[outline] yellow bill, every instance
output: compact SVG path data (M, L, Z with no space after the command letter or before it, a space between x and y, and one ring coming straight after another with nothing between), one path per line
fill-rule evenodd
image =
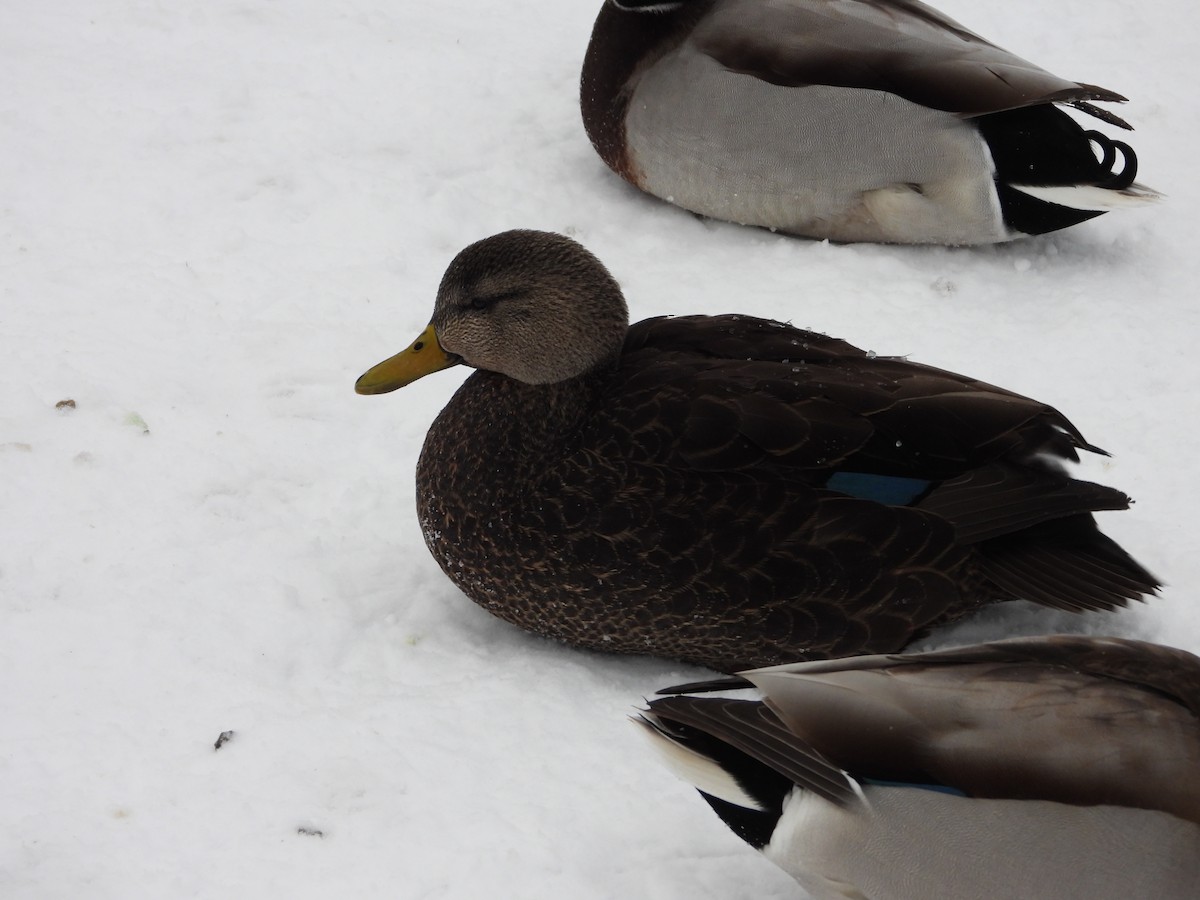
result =
M407 349L372 367L357 380L354 391L359 394L370 395L386 393L405 386L426 375L458 364L462 359L446 353L438 341L434 327L431 323Z

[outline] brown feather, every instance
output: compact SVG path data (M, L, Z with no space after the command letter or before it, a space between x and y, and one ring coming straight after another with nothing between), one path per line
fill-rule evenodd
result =
M887 91L924 106L973 116L1038 104L1091 100L1124 101L1125 97L1102 88L1063 79L987 41L936 10L914 0L861 0L851 3L828 0L803 5L762 3L755 0L726 0L703 21L694 37L702 48L728 68L784 87L818 84Z
M1115 638L1056 636L1006 641L926 654L833 661L746 674L765 693L767 704L809 749L859 778L948 785L974 797L1051 800L1084 805L1108 804L1161 810L1200 825L1200 659L1177 649Z

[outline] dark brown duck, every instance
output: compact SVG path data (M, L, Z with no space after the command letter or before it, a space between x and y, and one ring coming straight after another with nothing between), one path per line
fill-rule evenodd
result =
M408 349L364 373L355 388L364 395L391 391L435 370L462 363L477 368L430 427L417 468L417 508L428 547L452 581L475 602L519 627L569 643L606 651L666 656L729 671L807 658L896 651L927 630L994 601L1021 598L1067 610L1111 609L1156 591L1157 580L1095 526L1092 511L1126 509L1130 499L1119 490L1070 478L1060 464L1083 450L1099 453L1057 409L974 379L896 358L874 356L839 340L782 323L738 315L653 318L630 326L623 294L603 265L575 241L549 232L511 231L477 242L458 254L443 277L430 326Z

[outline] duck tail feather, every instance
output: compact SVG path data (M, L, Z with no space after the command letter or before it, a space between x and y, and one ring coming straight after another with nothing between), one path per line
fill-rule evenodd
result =
M1103 212L1141 207L1161 201L1164 195L1140 183L1135 183L1118 190L1100 185L1079 184L1075 185L1034 185L1008 184L1010 188L1040 201L1082 211Z
M1044 523L1014 534L978 544L983 572L994 584L1014 596L1053 608L1071 611L1112 610L1157 593L1161 583L1115 542L1099 531L1092 516L1085 513Z

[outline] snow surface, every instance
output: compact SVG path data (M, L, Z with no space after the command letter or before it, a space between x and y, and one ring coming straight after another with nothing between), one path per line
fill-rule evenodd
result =
M675 663L584 654L516 631L475 607L450 585L424 549L413 511L413 467L426 427L467 371L438 374L387 398L356 397L351 384L365 368L406 345L426 324L441 271L457 249L486 234L521 225L571 233L610 264L636 315L737 311L789 319L876 350L966 372L1057 405L1114 458L1089 461L1080 474L1118 485L1138 499L1132 511L1102 515L1102 526L1169 584L1160 600L1119 614L1077 618L1015 604L936 634L924 647L1064 629L1135 636L1200 651L1200 561L1192 519L1200 482L1186 448L1196 440L1197 328L1195 9L1187 2L945 0L941 8L976 30L1059 73L1125 92L1144 182L1170 195L1158 208L1115 214L1050 237L979 250L826 245L700 219L630 190L599 163L580 128L577 71L598 3L212 0L206 3L13 1L0 6L0 379L0 895L9 898L270 897L795 898L797 886L729 833L688 788L666 775L624 716L656 687L704 673Z

